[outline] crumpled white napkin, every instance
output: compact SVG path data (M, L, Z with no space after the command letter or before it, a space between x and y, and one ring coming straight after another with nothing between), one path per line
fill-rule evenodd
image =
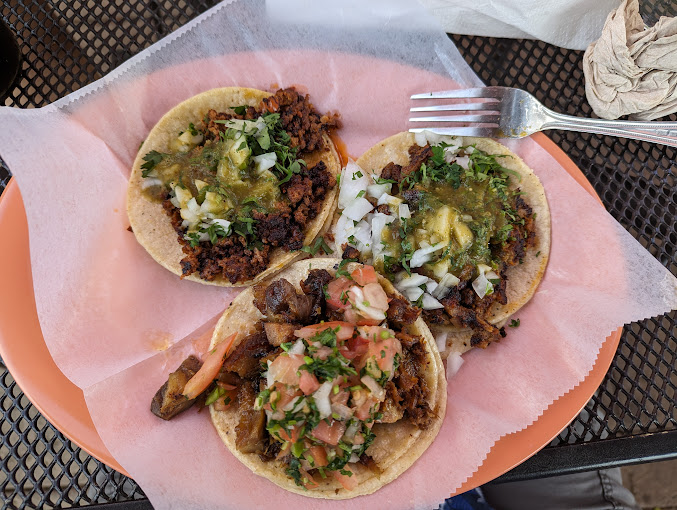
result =
M583 50L600 36L606 15L619 5L619 0L441 0L421 0L422 4L432 12L447 32L457 34L515 38L537 39L569 49Z
M584 56L583 65L586 82L586 96L595 113L602 118L613 119L626 115L635 120L652 120L677 111L677 18L663 17L652 27L645 29L639 10L638 0L624 0L620 7L608 16L600 39L589 46Z

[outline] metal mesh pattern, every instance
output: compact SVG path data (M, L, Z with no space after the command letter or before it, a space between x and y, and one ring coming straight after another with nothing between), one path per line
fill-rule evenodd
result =
M211 6L215 1L87 0L17 2L10 0L0 5L0 15L17 35L23 52L23 66L17 85L3 101L6 106L39 107L49 103L97 79L127 59ZM55 429L33 408L2 364L0 368L1 406L0 487L6 508L65 508L109 501L121 501L144 497L138 485L84 453ZM677 314L673 314L637 323L625 328L619 349L605 380L579 417L553 441L553 447L655 431L677 429L675 402L677 398ZM677 274L677 233L674 220L677 214L677 188L672 167L676 149L588 134L554 131L547 134L563 148L590 180L610 213L671 271ZM540 42L454 36L454 41L477 74L489 85L517 86L531 92L549 108L572 115L593 116L583 90L582 52L561 49ZM656 3L646 14L647 25L662 15L674 15L670 7ZM0 165L0 193L11 175Z

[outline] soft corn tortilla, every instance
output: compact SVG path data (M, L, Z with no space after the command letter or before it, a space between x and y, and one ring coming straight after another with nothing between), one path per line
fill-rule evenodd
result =
M426 430L420 430L406 419L392 424L376 424L373 429L377 437L367 451L382 471L379 475L359 464L350 464L351 469L358 478L359 484L355 490L347 491L330 474L324 480L319 476L314 477L321 487L311 490L304 490L285 474L285 465L280 461L262 462L257 454L246 454L237 450L235 443L238 415L236 410L216 411L210 405L210 411L215 428L226 445L235 456L256 474L265 477L286 490L310 497L333 499L346 499L372 493L395 479L414 463L430 445L438 433L445 415L446 405L446 381L444 369L433 337L420 317L411 327L412 334L423 336L429 360L425 379L430 391L429 405L437 416ZM253 304L253 290L249 287L235 299L217 324L211 343L210 349L236 331L239 336L235 341L234 346L254 331L255 325L263 316ZM326 269L332 274L339 261L334 258L315 258L294 263L272 279L285 278L300 291L300 281L305 280L310 269ZM389 281L379 275L379 281L389 295L397 295L396 291ZM360 264L352 263L346 267L350 272Z
M519 187L525 194L524 198L535 214L536 243L533 249L527 250L523 263L509 268L506 273L508 279L507 288L507 297L508 303L504 305L494 304L487 315L489 322L500 327L507 322L508 318L529 301L533 295L544 274L549 257L551 238L551 225L549 209L544 188L536 175L520 158L506 147L492 139L463 137L462 146L474 145L479 149L489 154L506 155L498 160L501 165L520 174L521 180L517 183L513 178L511 187ZM409 162L408 148L416 143L413 133L403 132L386 139L369 149L355 162L364 170L379 174L390 161L403 166ZM450 326L430 325L434 334L447 333L447 348L442 354L443 360L452 352L463 353L470 349L470 339L472 332L468 329L461 329Z
M166 113L152 129L136 157L130 177L127 198L127 211L131 226L137 240L158 263L175 274L182 276L180 262L184 255L168 216L164 211L161 203L150 201L142 192L142 172L143 156L153 150L166 153L170 151L170 144L188 124L201 122L208 110L213 109L219 112L226 111L231 107L243 105L257 106L263 98L270 96L270 92L240 87L228 87L208 90L181 103ZM306 254L300 251L288 252L276 247L271 253L268 267L251 280L232 283L228 280L220 277L212 281L203 280L195 272L184 279L211 285L230 287L235 286L251 285L282 269L295 259ZM310 245L317 237L325 232L336 205L339 187L338 183L326 196L321 212L306 227L305 246ZM341 168L339 156L331 139L325 134L326 150L306 154L302 157L310 167L323 159L329 172L339 176Z

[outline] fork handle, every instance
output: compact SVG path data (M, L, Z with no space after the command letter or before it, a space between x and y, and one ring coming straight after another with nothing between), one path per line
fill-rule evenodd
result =
M657 143L677 147L677 122L629 121L621 121L583 118L565 115L550 110L546 112L547 119L541 129L557 129L600 134Z

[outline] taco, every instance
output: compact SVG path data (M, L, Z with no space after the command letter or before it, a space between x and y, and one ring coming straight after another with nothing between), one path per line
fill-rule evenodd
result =
M370 149L352 165L347 166L342 177L338 206L340 211L333 229L337 248L344 251L344 258L354 258L372 264L394 284L410 301L423 309L423 317L439 340L443 358L451 352L463 352L473 347L484 347L506 335L502 325L531 298L544 274L550 250L550 216L545 192L538 178L522 160L504 146L490 139L440 136L429 132L416 134L400 133L385 140Z
M392 285L371 267L353 263L342 263L334 258L317 258L297 262L272 279L245 290L236 298L217 324L210 349L228 344L226 359L207 400L216 430L231 452L257 475L264 476L286 490L317 498L342 499L372 493L404 472L417 460L433 441L440 428L446 409L446 378L434 340L416 308L409 306ZM392 304L408 308L408 313L391 314Z
M292 89L279 90L274 93L239 87L211 89L182 102L162 117L143 143L135 160L129 182L127 208L131 227L138 241L159 264L185 279L221 286L250 285L279 270L301 255L303 246L319 249L315 245L333 213L337 193L336 178L342 166L328 132L340 124L337 115L319 115L307 97Z

